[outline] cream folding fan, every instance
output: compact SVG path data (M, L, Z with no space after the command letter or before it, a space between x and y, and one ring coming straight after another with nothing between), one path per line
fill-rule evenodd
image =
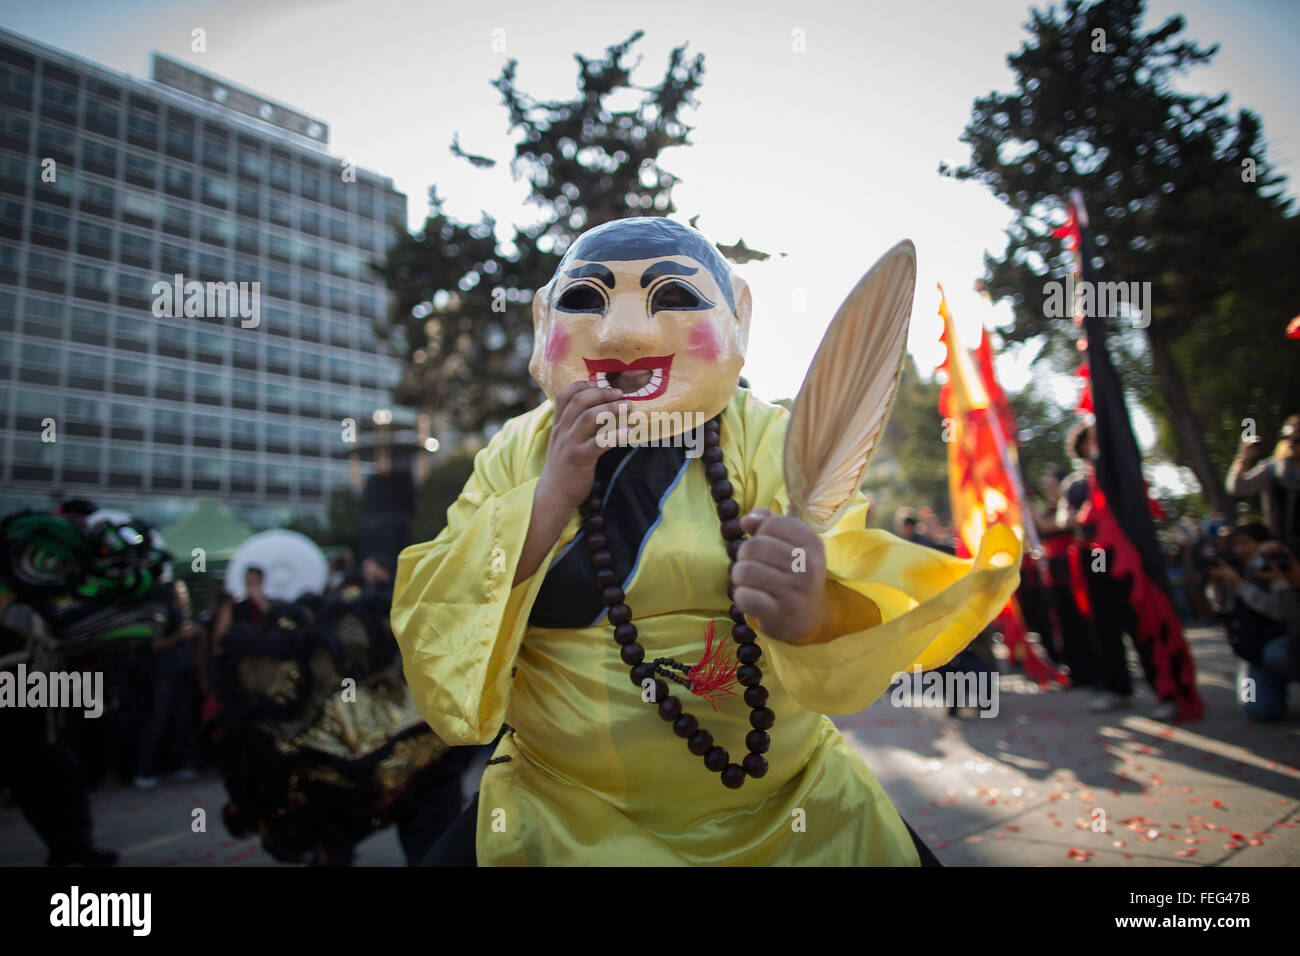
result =
M795 402L784 445L784 476L792 513L820 533L830 530L848 508L873 455L893 405L900 380L915 289L916 271L915 246L904 239L882 256L860 280L836 313L809 368Z

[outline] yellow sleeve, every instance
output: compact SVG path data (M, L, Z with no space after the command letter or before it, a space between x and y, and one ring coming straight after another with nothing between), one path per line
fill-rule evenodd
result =
M917 666L926 671L951 661L1006 605L1018 584L1022 544L1006 526L993 526L985 535L974 560L961 559L899 539L888 532L861 528L865 516L862 509L853 509L825 540L833 626L839 634L819 643L790 644L769 639L764 642L765 654L783 686L804 706L826 714L848 714L864 709L889 688L894 675Z
M454 745L490 743L503 724L514 661L526 629L528 615L555 551L577 531L575 517L534 576L511 587L533 510L532 503L549 433L549 408L543 417L533 413L511 421L475 458L473 474L449 511L447 527L432 541L410 546L399 555L391 617L392 627L402 655L405 676L421 714L440 738Z
M888 532L865 529L867 501L859 492L853 505L825 538L830 616L826 631L796 646L761 635L764 657L784 687L806 708L826 714L848 714L864 709L889 688L894 675L920 665L924 671L951 661L1006 605L1018 585L1022 545L1010 529L996 525L987 532L973 561L907 542ZM789 513L782 462L787 413L747 396L737 423L742 428L732 454L749 464L743 483L742 508L766 507L777 513Z

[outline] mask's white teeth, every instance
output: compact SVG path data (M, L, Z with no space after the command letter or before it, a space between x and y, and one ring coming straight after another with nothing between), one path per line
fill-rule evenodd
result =
M597 386L603 388L611 388L607 378L608 373L604 372L596 372L595 375L594 381Z

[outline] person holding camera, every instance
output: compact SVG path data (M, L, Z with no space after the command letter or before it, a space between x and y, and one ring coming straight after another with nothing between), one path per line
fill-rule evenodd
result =
M1286 711L1287 683L1300 680L1300 565L1289 548L1274 539L1265 526L1251 521L1237 525L1227 537L1227 549L1209 567L1216 609L1220 609L1230 645L1239 658L1238 689L1244 712L1253 720L1264 722L1281 719Z
M1231 496L1242 498L1260 494L1265 524L1273 536L1294 553L1300 553L1300 415L1291 415L1285 420L1273 458L1260 462L1265 445L1257 436L1243 441L1226 477L1226 490Z

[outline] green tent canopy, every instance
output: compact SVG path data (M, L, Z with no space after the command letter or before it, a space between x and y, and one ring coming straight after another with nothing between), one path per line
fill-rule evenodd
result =
M189 575L195 548L203 548L209 575L229 561L239 546L255 532L232 511L218 500L204 499L188 514L161 531L167 549L172 553L177 573L182 576Z

